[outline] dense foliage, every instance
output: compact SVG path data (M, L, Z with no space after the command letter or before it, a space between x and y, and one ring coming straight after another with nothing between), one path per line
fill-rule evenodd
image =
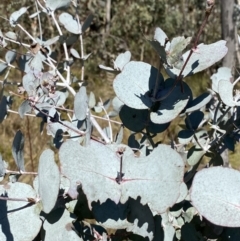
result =
M86 75L85 62L92 58L91 52L85 50L84 40L94 20L92 13L82 17L79 13L80 6L77 1L63 0L46 0L45 4L38 2L32 7L22 7L12 12L7 19L8 25L16 31L0 31L0 46L5 52L0 64L1 83L0 100L0 121L2 126L7 121L9 112L17 114L22 118L33 116L41 119L40 130L52 136L54 148L42 150L39 160L37 173L26 171L24 159L24 133L19 129L15 134L12 144L12 154L18 171L10 170L4 156L0 156L0 174L2 182L0 189L1 225L0 240L52 240L187 240L235 240L239 235L240 220L239 205L240 172L230 167L227 158L223 155L226 150L233 150L240 137L239 91L234 88L239 79L233 80L230 69L222 67L211 78L211 89L194 98L191 89L183 79L208 68L223 58L227 52L226 41L220 40L210 44L198 44L209 17L213 13L214 5L213 1L207 1L204 11L203 21L194 37L169 37L161 28L157 27L152 38L148 37L150 29L145 28L146 33L130 34L130 38L142 39L142 46L149 44L156 53L160 61L158 69L147 62L132 60L131 43L118 45L115 50L121 52L112 63L96 64L100 69L114 75L113 88L116 95L113 99L97 102L94 93L86 87ZM141 27L154 22L157 17L153 14L157 8L165 13L165 5L152 1L142 1L141 5L129 2L129 8L124 5L126 17L130 14L142 16ZM184 119L185 123L178 135L178 143L171 140L161 143L154 138L162 134L177 117ZM121 31L125 35L137 26L122 29L118 24L119 12L113 12L111 24L117 26L110 31ZM21 84L9 80L10 71L22 73ZM49 19L55 29L50 37L41 20ZM33 185L20 182L19 178L23 175L34 175ZM29 22L35 22L35 27L24 26L20 21L29 11ZM12 109L13 96L23 100L16 110ZM79 64L80 76L75 76L72 70L76 62ZM130 130L127 143L122 144L125 128ZM94 37L87 40L93 44L99 44ZM73 100L68 107L66 103L71 95ZM164 78L162 73L165 69L168 77ZM113 125L118 125L118 132L114 130ZM103 127L99 124L99 119L105 123ZM200 167L203 158L207 161ZM12 90L8 92L8 86L13 86ZM110 30L106 27L104 35ZM121 0L113 4L122 4Z

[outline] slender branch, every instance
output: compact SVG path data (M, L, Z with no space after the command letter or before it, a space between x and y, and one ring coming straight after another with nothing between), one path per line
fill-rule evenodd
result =
M37 201L35 199L31 198L13 198L0 196L0 200L9 201L20 201L32 203L36 203Z
M101 106L107 118L108 123L109 127L109 131L110 133L109 132L110 138L111 143L113 141L113 137L112 126L111 125L109 116L103 104L101 105L103 106ZM101 103L103 103L101 98L100 97Z
M33 43L37 43L33 36L30 35L18 22L17 26L31 39L32 39Z
M40 16L39 12L37 15L38 17L39 28L40 38L42 42L42 29L40 17ZM38 13L39 9L38 11L38 5L36 0L35 1L36 10Z
M166 95L156 100L159 101L166 99L172 92L180 80L182 80L183 77L182 74L186 66L195 50L196 50L197 46L200 36L201 35L203 30L207 23L209 17L211 13L214 6L214 2L210 5L212 6L207 6L205 14L205 16L204 20L199 29L192 48L191 49L187 58L183 66L171 89ZM181 89L183 93L183 87L181 84Z
M70 70L69 61L69 57L66 43L64 40L63 46L65 54L65 56L67 63L67 75L66 80L67 78L67 83L70 84ZM57 21L56 20L55 16L53 11L52 10L51 15L58 30L60 36L62 36L63 35L60 27Z
M33 172L19 171L6 170L6 174L12 174L27 175L38 175L38 173L37 172Z

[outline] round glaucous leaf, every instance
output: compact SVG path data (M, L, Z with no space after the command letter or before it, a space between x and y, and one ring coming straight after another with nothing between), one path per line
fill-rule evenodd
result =
M22 15L26 12L29 7L23 7L21 8L17 11L13 12L10 16L9 21L11 26L14 27L16 26L17 21L21 15Z
M204 117L204 113L200 111L197 111L193 112L187 117L185 119L186 128L190 130L197 130Z
M114 62L114 69L116 69L122 71L124 66L128 63L130 62L131 56L131 52L129 51L124 52L126 53L119 54Z
M60 149L59 156L62 170L62 174L71 179L71 188L76 188L76 183L80 182L90 204L95 201L105 202L108 198L112 200L116 203L120 202L125 203L129 197L136 199L140 196L142 204L151 203L153 209L160 213L164 212L177 201L180 191L180 186L183 181L184 163L180 155L169 146L165 145L159 145L146 157L135 157L134 153L128 154L123 159L123 165L122 173L124 174L121 181L117 182L117 177L119 180L120 166L120 158L115 151L95 141L91 141L87 147L80 146L77 142L70 141L63 143ZM96 191L101 189L102 192ZM165 161L167 157L168 162Z
M227 227L240 227L240 172L231 168L223 167L209 167L211 168L206 168L200 171L195 175L190 192L190 199L194 207L198 210L199 214L203 216L212 223L216 225Z
M79 237L75 231L73 230L73 226L72 222L76 219L75 215L70 213L69 211L63 208L58 208L49 214L43 224L43 231L42 236L44 236L44 241L61 241L59 240L83 241L83 239Z
M134 132L141 132L145 127L147 123L149 112L149 111L145 109L145 110L134 109L127 106L128 105L123 105L119 113L119 116L125 127Z
M17 55L15 49L14 49L7 51L7 52L5 56L5 59L8 64L12 63L16 58Z
M148 40L148 41L156 51L159 55L161 58L163 62L167 64L167 56L166 51L168 51L170 47L170 43L166 34L161 28L158 27L155 29L154 40Z
M194 133L192 130L181 130L180 132L179 130L178 136L178 140L180 144L184 144L185 145L187 144L192 140Z
M164 84L165 84L164 89L159 93L158 94L161 98L170 92L171 93L166 96L166 98L160 101L155 103L159 105L156 109L151 112L150 117L150 118L153 123L160 124L168 123L170 122L178 116L181 111L185 108L189 100L192 96L192 94L191 90L188 85L184 82L182 82L184 93L182 93L181 84L182 83L178 83L172 90L172 86L174 85L175 81L174 79L167 79Z
M32 107L30 105L29 100L24 100L21 104L18 109L18 112L21 118L24 118L24 115L29 112L31 112Z
M227 67L220 67L219 69L218 67L217 73L215 73L211 76L212 84L212 90L216 92L217 94L218 92L218 85L220 80L229 80L227 81L232 82L232 79L233 77L231 73L231 69Z
M54 11L59 8L67 6L70 4L71 0L46 0L46 7L53 11Z
M186 38L183 36L179 36L174 38L173 38L170 44L170 45L167 56L167 64L171 65L169 66L174 66L180 68L183 66L184 62L181 58L182 54L182 51L188 46L191 41L192 37L188 37Z
M73 17L71 14L64 12L60 14L59 19L60 23L63 24L66 29L67 30L72 33L75 34L81 34L82 32L81 28L81 24L74 18Z
M224 104L230 107L233 107L237 105L239 106L240 104L235 101L234 102L233 95L233 89L234 85L228 80L220 80L218 86L218 92L220 96L220 97Z
M153 103L151 99L151 94L153 92L158 75L158 81L163 84L163 77L161 73L158 73L158 70L154 67L146 63L142 62L131 61L125 65L121 73L117 75L114 80L113 87L115 92L117 96L123 103L132 108L137 109L147 109L151 107Z
M193 100L190 100L187 105L185 112L186 113L192 112L200 109L210 102L211 98L212 100L212 95L210 93L206 92L207 93L204 93L199 96Z
M74 112L77 119L81 121L85 119L86 117L88 105L88 98L85 86L81 86L79 90L76 94L74 100Z
M42 224L42 222L39 217L40 211L41 211L39 203L35 204L21 201L8 201L0 200L0 217L1 221L0 240L3 241L15 240L18 241L32 241L38 234ZM0 185L0 196L4 197L24 199L36 199L36 193L33 188L29 185L24 183L17 182L15 183L9 183L4 185Z
M17 40L17 37L16 33L15 33L11 31L10 31L6 33L5 32L5 36L8 38L15 40Z
M226 54L228 50L226 46L226 41L222 40L219 41L208 45L202 44L198 45L196 49L191 56L182 74L184 78L185 77L194 74L208 68L209 67L223 58ZM172 66L165 65L165 69L169 76L173 78L179 75L181 70L181 68ZM185 52L181 57L181 61L184 63L189 55L190 51Z
M60 183L60 176L59 169L54 159L54 153L52 150L48 149L44 151L43 151L41 155L39 160L38 171L38 185L39 189L38 192L43 206L43 210L45 213L49 213L53 208L56 202L58 196Z

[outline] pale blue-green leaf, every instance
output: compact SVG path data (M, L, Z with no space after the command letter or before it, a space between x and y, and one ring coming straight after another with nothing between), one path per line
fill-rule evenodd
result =
M204 117L204 113L201 111L195 111L193 112L185 118L185 124L187 129L192 130L197 130Z
M29 72L23 76L22 81L23 87L30 97L31 96L35 96L36 90L39 85L39 80L37 79L36 78L33 73Z
M112 105L115 112L116 111L118 114L121 109L121 107L125 104L116 96L115 96L112 101Z
M99 65L99 68L111 73L115 73L116 74L120 72L120 71L113 69L113 68L102 65Z
M65 12L60 14L59 19L60 23L63 24L66 29L67 30L72 33L77 34L81 34L82 32L81 28L81 24L77 22L77 20L73 18L73 16L68 13Z
M134 132L140 132L144 129L147 124L149 116L149 111L145 109L145 110L134 109L127 106L128 105L123 105L119 113L119 116L124 126L130 130Z
M69 94L69 92L67 91L65 92L61 91L57 91L53 94L55 95L51 98L53 99L56 106L60 106L64 105L65 102Z
M70 51L71 54L76 58L80 59L81 58L78 52L78 51L73 48L71 48Z
M184 218L185 222L189 222L190 223L195 215L197 214L197 211L195 207L189 207L186 211L182 213L182 217Z
M101 106L94 106L94 111L97 113L101 113L103 110Z
M187 84L184 82L182 82L184 90L183 94L181 88L181 83L178 83L169 95L164 99L160 102L160 105L158 109L150 114L150 118L153 123L160 124L168 123L178 116L181 111L185 108L188 102L192 95L191 91ZM167 92L171 91L173 85L175 81L174 79L167 79L165 82L165 89L163 89L164 94L165 96L165 92L167 89Z
M210 93L206 92L207 93L204 93L199 96L193 100L188 103L187 108L185 112L185 113L189 113L200 109L210 102L211 98L212 100L212 95Z
M113 87L116 94L118 98L128 106L135 109L147 109L151 107L153 103L149 95L151 91L153 91L157 77L159 75L159 83L163 83L163 78L160 72L158 75L158 70L154 67L146 63L142 62L132 61L126 64L122 72L116 76L113 83Z
M161 28L157 27L155 30L154 36L154 40L155 40L159 42L161 46L164 46L166 42L167 39L168 41L168 38L166 34ZM170 47L170 43L168 42L166 46L166 50L169 50Z
M226 46L226 41L222 40L219 41L208 45L206 45L202 44L198 45L187 64L182 74L184 78L185 77L194 74L208 68L223 58L226 54L228 50ZM165 65L165 69L167 73L170 77L174 78L180 74L181 68L172 67ZM188 51L182 55L181 61L185 62L188 56L190 51Z
M167 55L166 50L167 52L170 47L170 43L167 36L163 30L160 28L158 27L155 29L154 40L148 40L148 41L156 51L159 55L164 63L167 64Z
M119 54L115 61L114 62L114 69L116 69L122 71L123 67L128 63L129 63L129 62L131 58L131 52L129 51L124 52L126 53Z
M48 122L47 124L46 131L47 129L47 134L53 136L51 137L55 137L58 132L58 130L62 130L62 134L63 133L68 131L68 127L65 126L57 122ZM62 123L66 124L64 125L69 125L70 127L71 123L67 121L62 121Z
M173 38L171 42L170 47L167 54L167 61L170 66L175 65L180 59L182 55L182 51L188 46L191 41L192 38L191 37L185 38L184 36L181 36Z
M232 83L228 80L220 80L218 86L218 92L223 103L228 106L231 107L233 107L240 104L235 101L234 102L233 95L233 87L234 87Z
M29 112L31 112L31 108L32 109L30 105L29 100L24 100L21 104L18 109L18 112L21 118L24 118L24 115Z
M123 131L124 127L122 126L121 125L120 129L117 134L115 139L115 143L117 144L121 144L123 140Z
M39 50L38 53L33 57L29 63L29 66L32 67L30 68L35 70L42 71L44 69L43 65L43 61L47 60L46 59L46 57L42 54L41 53Z
M13 12L10 16L9 21L11 26L14 27L16 26L17 22L17 21L21 15L22 15L26 12L29 7L23 7L21 8L17 11Z
M187 185L183 182L180 187L180 194L176 202L176 203L180 203L181 202L185 199L188 194L188 190Z
M25 171L24 162L24 156L23 152L24 144L24 136L20 129L18 130L15 135L12 145L12 154L16 164L19 170L24 171Z
M6 172L6 164L4 160L3 161L2 156L0 153L0 177L4 177Z
M0 103L0 123L4 120L7 114L7 100L6 96L2 96Z
M60 183L60 176L59 169L54 159L54 153L52 150L48 149L44 151L43 151L41 155L39 160L38 171L38 180L39 184L38 186L39 188L38 192L43 206L43 210L45 213L49 213L53 208L55 205L58 196Z
M17 55L15 49L7 51L6 56L5 54L5 59L8 64L12 63L16 58Z
M108 114L109 118L112 118L118 116L119 113L113 110L114 111L109 111Z
M59 8L68 6L70 4L71 0L46 0L46 7L53 11L54 11Z
M82 26L82 32L85 32L89 27L90 26L94 16L91 12L85 20Z
M69 241L83 241L83 239L79 237L73 228L73 224L72 224L76 219L75 215L71 213L66 209L62 208L58 208L49 214L43 224L43 229L45 234L44 237L44 241L58 241L62 240ZM57 219L55 218L58 217Z
M41 13L41 11L38 11L30 15L29 16L30 19L35 17Z
M96 104L96 99L94 93L91 91L89 95L88 105L90 109L94 107Z
M84 120L86 117L88 105L88 97L86 91L86 87L84 86L82 86L76 94L74 100L74 111L75 115L78 120Z
M193 137L194 132L190 130L181 130L178 134L178 140L180 144L185 144L183 145L189 144Z
M211 76L212 84L212 90L216 92L217 94L218 92L218 85L220 80L229 80L227 81L232 82L232 79L233 77L231 73L231 69L227 67L220 67L219 69L218 67L217 73L216 73Z
M8 65L4 63L0 63L0 74L3 74L6 69L8 66Z
M166 212L161 215L162 219L162 223L164 234L164 241L172 241L174 240L175 230L172 223L170 222L169 221L168 213Z
M48 40L43 42L43 46L49 46L57 42L58 41L60 36L56 36Z
M210 167L197 172L193 180L192 186L190 192L190 198L192 205L196 208L200 215L204 217L212 223L220 226L229 227L240 227L240 172L231 168L223 167Z
M146 127L145 127L147 131L147 132L155 134L160 133L166 130L167 130L168 126L169 128L170 122L169 123L159 124L153 123L153 122L149 120L146 124Z
M17 40L17 36L14 32L8 31L10 32L5 33L5 36L8 38L15 40Z
M77 142L67 141L60 148L59 156L62 170L62 174L71 179L71 188L76 188L76 183L81 181L83 190L87 197L90 204L95 201L105 202L108 198L117 203L119 202L124 203L131 197L136 200L139 195L141 198L140 202L144 205L151 202L153 209L160 213L164 212L177 201L180 191L180 186L183 180L184 168L184 164L180 155L169 146L165 145L160 145L152 151L149 156L141 158L136 158L133 153L123 158L123 170L124 175L123 180L119 185L115 180L120 169L119 160L115 152L110 149L105 145L91 141L87 147L80 146ZM97 192L100 188L103 192ZM166 163L166 156L168 160ZM96 171L96 165L98 168Z
M36 237L39 232L42 225L42 221L39 217L40 211L41 211L39 203L30 205L26 202L16 201L9 200L11 201L0 201L0 217L1 221L0 240L3 241L15 240L16 241L32 241ZM36 199L36 193L30 185L23 183L17 182L15 183L8 183L4 185L0 185L0 196L6 196L11 199L19 198L20 199ZM23 232L23 230L27 230L27 232Z
M111 139L110 130L109 126L108 126L104 128L103 127L103 131L108 138Z
M192 146L188 152L187 157L187 163L191 166L193 166L197 164L201 159L206 152L207 151L202 150L202 149L195 146L193 146L193 148Z
M148 40L148 41L158 54L163 62L163 63L167 64L167 54L164 46L161 46L161 45L158 41L154 40Z
M134 150L139 149L140 149L140 144L136 139L136 135L135 137L136 133L134 133L132 134L128 137L128 146L131 148L136 149Z

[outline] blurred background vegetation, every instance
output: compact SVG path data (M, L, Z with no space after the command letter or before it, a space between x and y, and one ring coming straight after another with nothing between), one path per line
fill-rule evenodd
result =
M104 101L115 96L112 89L112 82L114 75L100 70L97 65L113 66L113 61L119 53L129 50L132 54L132 60L140 60L158 67L158 56L145 39L152 39L156 27L161 27L167 34L170 40L174 37L181 35L188 36L194 36L201 24L205 14L205 0L140 0L136 1L132 0L80 0L79 13L82 23L90 13L94 13L94 19L89 29L83 36L85 54L92 53L92 54L85 64L86 69L85 76L85 80L88 84L88 91L93 91L97 98L101 97ZM26 170L35 170L38 162L38 158L44 148L48 147L52 147L51 137L46 136L46 130L41 134L39 130L40 119L29 117L22 119L17 115L10 113L7 119L1 124L0 131L0 152L5 160L12 162L13 160L11 153L11 144L16 131L20 128L25 135L25 158L27 165ZM32 0L2 0L0 4L0 17L9 18L10 14L23 6L30 6L28 13L22 16L20 22L33 36L37 37L39 33L37 19L29 19L29 15L35 12L35 2ZM221 22L223 18L221 14L221 1L219 0L216 4L207 24L201 36L200 41L209 44L221 39L223 35ZM218 63L211 68L203 73L197 74L186 79L192 89L195 96L205 91L210 84L210 77L222 63ZM57 35L56 29L50 17L45 14L41 14L41 18L43 26L43 35L46 40ZM1 19L0 24L0 28L3 33L10 31L14 31L18 33L24 42L31 43L27 37L18 29L12 28L6 20ZM170 137L176 138L176 133L181 129L178 125L181 120L176 120L167 133L163 134L162 140L168 142ZM238 168L240 156L239 148L235 150L235 155L231 155L231 159L234 167ZM81 75L80 70L81 63L77 60L73 66L72 70L74 75L79 79ZM11 71L10 78L16 82L21 82L21 73L17 71ZM60 59L64 57L63 50L56 44L55 51ZM12 109L17 110L19 104L22 100L14 97L14 103ZM239 16L238 9L235 5L236 10L232 16ZM1 49L0 55L2 58L7 50ZM237 17L234 20L236 24L234 29L238 30ZM79 44L74 43L74 48L79 50ZM7 46L14 49L14 45L11 44ZM237 71L237 63L233 71ZM12 87L10 88L16 92L16 88ZM69 12L73 12L73 9L68 9ZM16 165L11 164L14 170ZM67 103L71 106L71 100ZM57 11L57 15L62 11Z

